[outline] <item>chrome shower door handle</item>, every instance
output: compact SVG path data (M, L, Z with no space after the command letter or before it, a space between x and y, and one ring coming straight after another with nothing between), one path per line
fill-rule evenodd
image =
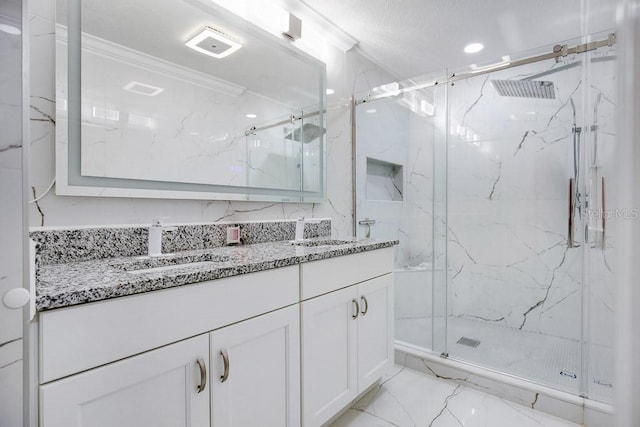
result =
M230 367L229 358L228 352L226 350L222 350L221 349L220 354L222 356L224 368L223 373L220 377L221 382L223 383L228 380Z
M199 357L196 361L197 364L199 368L200 374L200 382L197 386L196 388L198 393L200 393L205 390L207 381L207 376L206 365L203 358Z
M568 223L567 244L568 248L574 248L574 187L574 179L570 177L569 182L568 207Z
M605 190L605 178L603 175L601 178L601 216L602 238L602 250L605 251L606 249L606 217L607 213L606 213Z
M352 315L352 319L357 319L360 313L360 310L359 305L357 299L353 298L355 299L352 299L352 303L354 306L355 310L353 314Z

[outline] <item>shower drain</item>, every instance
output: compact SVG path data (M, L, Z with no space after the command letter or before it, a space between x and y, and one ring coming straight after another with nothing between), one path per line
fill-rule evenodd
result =
M480 343L480 341L478 340L466 337L462 337L456 342L459 344L471 347L477 347Z

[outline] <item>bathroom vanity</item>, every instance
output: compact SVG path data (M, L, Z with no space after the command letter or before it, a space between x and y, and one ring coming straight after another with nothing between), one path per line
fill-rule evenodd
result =
M39 267L37 304L39 312L34 324L39 336L38 356L39 420L43 427L65 426L320 426L333 418L379 379L393 363L393 241L334 241L325 237L296 244L284 241L186 251L152 258L141 256L98 259Z

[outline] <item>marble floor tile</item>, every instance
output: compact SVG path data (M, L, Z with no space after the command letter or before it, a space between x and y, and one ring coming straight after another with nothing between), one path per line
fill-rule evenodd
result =
M366 394L338 419L330 427L456 427L462 426L521 427L569 427L578 425L458 384L422 374L407 368L396 367L393 373L382 380L380 384Z

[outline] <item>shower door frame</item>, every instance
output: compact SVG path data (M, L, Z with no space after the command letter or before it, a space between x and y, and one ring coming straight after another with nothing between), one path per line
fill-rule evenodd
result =
M437 253L443 254L444 264L441 272L444 272L445 287L448 288L448 205L447 200L448 172L448 136L438 150L436 145L442 141L434 141L434 156L441 156L436 159L445 162L444 173L439 174L434 171L433 178L433 199L434 206L432 227L434 263L432 272L433 276L432 299L435 311L437 305L445 309L444 324L438 329L432 321L432 348L424 350L449 358L447 343L447 332L448 291L436 296L436 284L443 281L435 258ZM489 66L457 74L445 71L446 76L422 83L409 85L398 89L395 95L438 86L444 86L446 129L449 129L449 98L448 87L453 83L472 77L551 59L577 54L586 53L586 57L581 62L583 80L588 77L590 52L603 47L612 47L616 42L615 33L608 33L606 38L590 41L592 36L581 37L582 43L572 47L566 45L555 45L552 52ZM580 382L578 396L588 397L589 361L588 341L589 303L585 288L589 284L588 262L588 253L581 249L582 276L581 293L581 332L579 358ZM359 105L390 97L388 93L373 95L369 94L361 99L352 98L350 104L351 110L353 204L354 213L352 227L355 236L357 228L357 206L358 195L356 189L356 157L357 153L356 122L356 109ZM445 235L443 248L436 247L438 240L434 237L443 231ZM590 193L584 178L579 191L584 194ZM444 195L443 205L437 208L435 198ZM589 123L585 107L582 113L582 123ZM534 378L520 377L526 381L543 384ZM584 103L589 105L589 98L585 96ZM465 363L473 365L473 361L461 360ZM442 219L439 227L437 223L438 218ZM590 129L586 129L585 135L589 135ZM579 229L584 229L585 224L581 224ZM437 338L438 330L441 336ZM437 316L434 310L433 317ZM587 163L582 161L583 166Z

